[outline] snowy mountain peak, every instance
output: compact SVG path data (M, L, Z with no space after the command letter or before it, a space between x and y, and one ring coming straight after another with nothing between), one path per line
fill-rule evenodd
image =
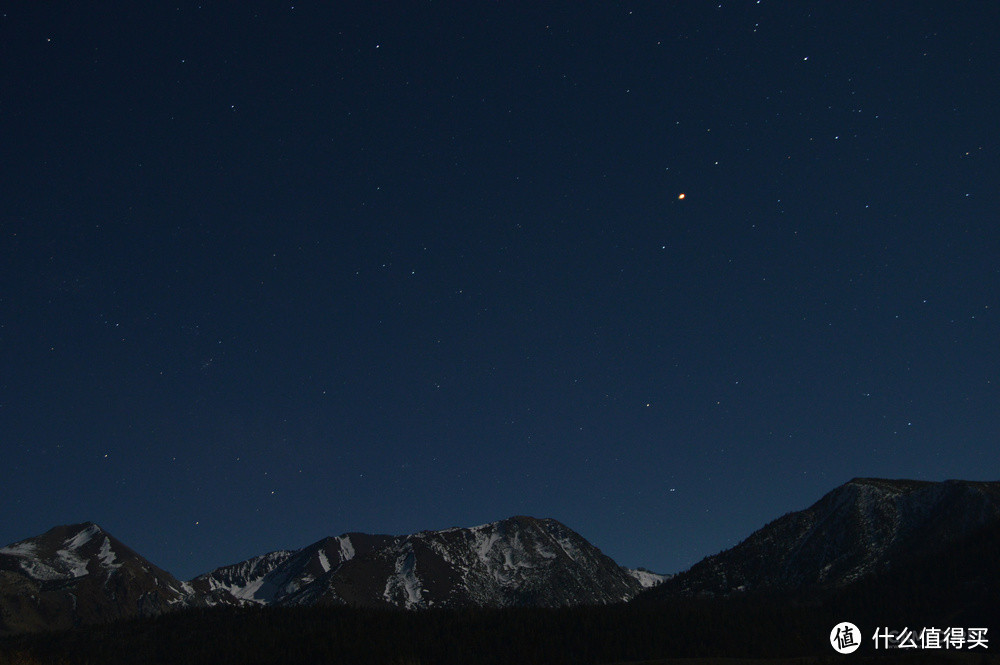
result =
M56 527L41 535L21 541L0 549L0 555L6 555L14 559L18 568L30 578L47 581L75 579L105 570L113 570L120 566L110 537L96 523L86 523Z
M160 613L172 607L186 605L189 599L183 584L146 560L92 522L58 526L41 535L21 541L0 549L0 617L4 617L0 630L28 629L41 626L55 628L131 615Z

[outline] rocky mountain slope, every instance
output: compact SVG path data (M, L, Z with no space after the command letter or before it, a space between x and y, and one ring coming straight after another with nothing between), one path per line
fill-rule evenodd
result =
M745 592L777 592L839 589L872 575L881 574L963 548L963 543L1000 524L1000 482L945 481L935 482L858 478L836 488L805 510L789 513L765 526L734 547L704 560L644 595L648 598L663 599L679 595L702 595L721 596Z

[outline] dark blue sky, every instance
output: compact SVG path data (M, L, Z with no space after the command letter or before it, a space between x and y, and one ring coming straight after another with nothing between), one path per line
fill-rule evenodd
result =
M346 531L406 533L526 514L559 518L623 564L674 573L855 476L997 479L1000 426L1000 66L995 47L1000 11L994 2L750 2L499 3L495 2L15 4L0 19L0 542L16 541L59 524L93 519L159 565L183 578L272 549L298 547Z

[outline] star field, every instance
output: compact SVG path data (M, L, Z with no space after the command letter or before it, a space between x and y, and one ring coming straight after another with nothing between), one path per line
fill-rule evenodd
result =
M855 476L996 480L1000 425L1000 233L997 229L1000 75L993 28L1000 13L992 3L747 2L713 3L467 4L263 3L234 7L181 3L107 8L16 6L0 15L0 446L1 542L13 542L60 524L92 519L178 577L347 531L407 533L527 514L561 520L624 565L675 573Z

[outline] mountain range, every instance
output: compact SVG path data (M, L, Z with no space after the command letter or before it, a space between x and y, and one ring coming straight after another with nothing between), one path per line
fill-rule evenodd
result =
M886 480L859 477L829 492L811 507L776 518L733 548L705 558L686 571L670 576L621 567L577 533L555 520L519 516L472 528L455 528L398 536L351 533L323 539L301 549L271 552L182 581L158 568L93 523L56 527L41 535L0 548L0 634L69 627L134 616L157 615L179 609L218 606L344 606L422 610L432 608L558 607L588 605L663 603L682 598L781 597L841 597L861 589L885 596L884 580L918 579L917 586L933 585L933 576L959 590L974 590L976 598L993 598L998 586L995 561L1000 560L1000 482Z
M574 531L555 520L519 516L485 525L395 536L354 533L325 538L302 549L272 552L211 571L185 583L155 566L92 522L60 527L0 549L0 634L108 621L122 617L160 614L174 609L222 605L243 606L347 605L360 607L421 609L430 608L535 606L546 607L630 601L638 592L663 580L663 575L621 567Z

